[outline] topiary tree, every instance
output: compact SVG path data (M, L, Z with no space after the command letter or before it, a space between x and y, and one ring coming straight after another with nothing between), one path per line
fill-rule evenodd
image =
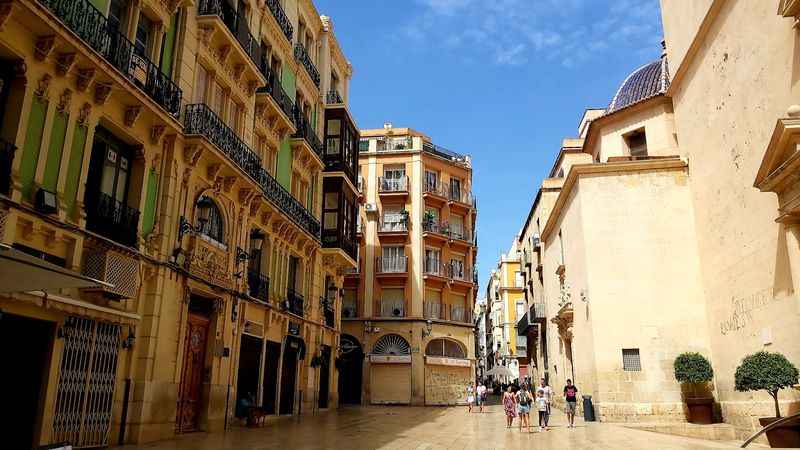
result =
M744 358L735 373L735 390L740 391L766 390L774 399L776 417L781 417L778 399L778 391L798 383L798 370L783 354L761 351Z
M681 383L705 383L711 381L713 377L713 369L709 361L702 355L696 352L687 352L679 355L674 362L674 374L677 381Z

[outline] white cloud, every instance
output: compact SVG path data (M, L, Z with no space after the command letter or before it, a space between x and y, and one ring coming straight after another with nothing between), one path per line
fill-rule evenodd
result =
M644 48L653 48L653 53L657 53L657 46L662 36L658 0L416 0L423 10L402 27L402 33L418 45L454 52L469 50L470 57L493 60L497 65L518 65L531 60L557 61L568 67L575 67L592 60L601 60L611 52L629 51L639 56Z

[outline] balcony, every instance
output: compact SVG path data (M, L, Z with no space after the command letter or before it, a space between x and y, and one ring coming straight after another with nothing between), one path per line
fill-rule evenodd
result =
M202 22L205 16L210 16L219 18L238 43L240 47L257 69L260 66L261 58L261 48L258 41L252 34L247 23L247 19L241 15L225 0L199 0L198 9L198 20Z
M283 9L279 0L266 0L266 5L271 12L279 27L289 42L291 42L293 37L293 27Z
M447 202L448 193L446 187L438 180L426 180L423 186L423 197L426 201L426 203L432 206L441 207Z
M248 292L249 296L266 302L269 302L269 277L263 274L258 270L248 270Z
M355 188L358 169L358 153L357 144L360 138L360 132L355 122L346 107L342 104L335 104L325 109L324 113L323 142L325 172L337 176L336 172L342 172L349 182L351 189Z
M323 154L323 145L320 139L315 132L314 127L306 117L300 112L298 108L295 108L293 117L296 129L295 133L291 135L291 138L296 141L301 140L305 143L310 151L314 156L314 160L318 161L320 168L324 167L322 162Z
M432 278L439 278L443 279L447 277L446 265L440 261L436 259L432 258L426 258L424 261L423 276L425 279Z
M191 104L186 107L185 127L184 131L186 135L195 135L204 137L218 148L231 162L254 180L258 181L261 167L261 160L210 108L204 104Z
M326 105L334 105L345 104L341 96L337 90L331 90L326 93L325 100Z
M468 285L472 285L474 282L473 275L473 271L471 268L460 265L454 264L450 264L448 267L448 274L451 281L459 283Z
M313 236L316 240L320 240L320 223L306 208L287 191L264 169L260 167L258 181L266 197L294 222Z
M450 305L449 310L449 315L447 319L454 322L465 323L472 323L471 312L463 306L455 305Z
M117 69L120 73L161 107L170 115L177 118L180 113L182 92L175 83L162 73L159 67L147 58L135 53L134 44L122 34L112 28L104 15L87 0L38 0L42 4L87 45L102 56L108 63Z
M464 189L454 189L450 188L448 195L448 201L452 203L453 202L459 203L463 205L471 206L475 206L475 200L471 193L463 190Z
M442 314L442 306L441 302L435 301L424 301L424 308L423 313L425 319L438 320L443 319Z
M382 217L378 226L378 235L386 242L401 242L406 240L409 234L408 217L398 213L387 213Z
M400 275L407 276L407 264L408 258L405 256L396 257L382 256L376 258L376 276L386 275L390 276L395 275Z
M440 146L427 142L423 142L423 151L427 153L450 161L467 167L471 167L471 161L469 157L452 151Z
M403 176L399 178L392 178L380 177L378 178L379 188L379 194L388 194L390 195L395 194L408 195L408 176Z
M321 78L319 73L312 61L306 49L300 42L295 44L294 53L295 59L304 67L306 72L318 89L320 86Z
M86 192L85 204L87 229L100 235L126 246L136 248L138 244L138 227L140 212L136 209L126 205L99 191L99 187L89 187Z
M265 86L258 88L256 92L258 98L258 94L268 94L274 103L275 110L280 112L280 118L288 129L294 127L294 104L292 100L282 87L279 77L267 64L266 60L262 60L260 67L267 80L267 84Z
M303 295L297 292L293 289L289 288L287 291L287 295L284 307L288 312L296 315L302 317L304 316L304 299Z
M11 189L11 170L16 149L14 145L0 138L0 193L7 196L10 195Z
M464 230L463 228L455 227L450 227L449 232L449 237L452 243L456 244L460 243L466 246L474 245L475 238L474 237L474 233L470 230Z

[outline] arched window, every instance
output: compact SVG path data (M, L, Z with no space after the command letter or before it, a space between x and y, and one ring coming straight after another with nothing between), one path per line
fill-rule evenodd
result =
M431 356L457 358L466 358L466 354L462 346L458 343L454 341L446 339L435 339L430 341L426 348L426 355Z
M217 242L224 243L224 218L217 204L210 198L206 196L202 196L198 201L196 205L197 211L197 216L202 234L207 236Z
M381 337L376 343L373 348L372 354L377 355L410 355L410 346L407 341L407 340L400 336L395 334L389 334Z

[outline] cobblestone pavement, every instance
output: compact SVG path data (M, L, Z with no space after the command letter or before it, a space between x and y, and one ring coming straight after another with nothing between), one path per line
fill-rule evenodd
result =
M576 423L576 428L565 428L565 418L562 412L554 411L551 431L539 432L537 427L532 433L520 432L518 428L506 429L502 407L493 404L482 414L477 413L467 414L464 407L439 408L405 407L350 407L299 418L282 418L256 429L234 427L226 433L205 434L199 433L184 435L176 439L138 446L125 446L117 449L180 450L215 450L372 449L517 449L524 448L547 449L693 449L736 448L736 443L699 440L629 429L603 423Z

